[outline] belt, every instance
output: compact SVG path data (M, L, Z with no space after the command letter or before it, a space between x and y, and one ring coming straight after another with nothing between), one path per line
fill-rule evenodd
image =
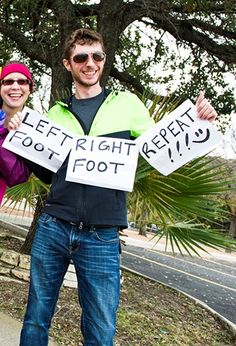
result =
M78 223L70 221L65 220L60 218L56 218L62 222L65 222L70 224L74 226L76 226L80 229L96 229L96 228L98 229L114 227L114 225L109 225L93 224L84 224L84 222L82 221L78 222Z
M80 229L100 229L113 227L115 225L89 225L85 224L82 222L76 223L72 222L68 222L72 225L73 225L77 226Z

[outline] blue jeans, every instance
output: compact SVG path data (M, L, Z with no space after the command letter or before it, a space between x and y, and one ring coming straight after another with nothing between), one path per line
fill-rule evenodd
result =
M78 281L78 295L82 311L81 320L81 329L84 339L84 346L112 346L116 325L116 314L119 302L120 280L119 236L117 227L101 228L86 228L79 230L77 226L43 213L40 217L32 248L31 257L30 283L27 308L21 335L20 346L48 346L48 333L63 279L71 260L74 264Z

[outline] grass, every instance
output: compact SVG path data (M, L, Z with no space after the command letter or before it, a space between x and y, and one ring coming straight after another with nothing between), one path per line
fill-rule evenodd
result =
M123 270L124 281L121 288L121 299L118 314L116 341L116 346L155 346L159 345L164 346L223 346L236 345L236 341L228 327L206 310L184 295L174 290ZM62 287L50 334L57 341L59 345L68 346L82 345L82 339L79 328L81 312L79 308L76 289ZM21 321L24 315L28 289L28 284L20 282L10 282L0 281L0 310ZM11 240L0 240L0 247L4 247L10 248L12 244ZM12 246L17 249L16 243Z

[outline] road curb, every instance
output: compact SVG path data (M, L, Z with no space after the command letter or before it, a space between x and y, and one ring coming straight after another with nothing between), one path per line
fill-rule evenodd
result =
M173 287L167 284L165 284L146 275L144 275L123 265L121 265L121 269L123 269L134 274L142 277L152 281L152 282L156 282L160 284L178 292L184 295L192 300L197 304L201 306L205 309L209 311L212 315L218 318L224 324L229 327L229 328L236 340L236 325L230 321L203 302L198 299L195 298L187 293L186 293L183 291Z
M17 236L25 238L28 232L28 230L24 228L19 226L20 225L14 225L16 224L9 223L0 219L0 229L8 231L13 232L15 236Z

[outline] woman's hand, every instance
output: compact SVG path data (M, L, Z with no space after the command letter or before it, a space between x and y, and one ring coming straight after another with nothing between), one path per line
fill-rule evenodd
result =
M17 112L17 113L13 115L13 116L9 121L7 125L7 127L8 131L13 130L15 130L19 128L22 122L22 119L23 117L21 112Z

